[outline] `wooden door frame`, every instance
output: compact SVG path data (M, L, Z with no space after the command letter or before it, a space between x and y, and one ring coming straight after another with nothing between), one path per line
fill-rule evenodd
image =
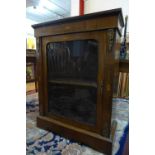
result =
M45 116L49 117L53 119L61 121L66 123L72 125L91 131L102 134L102 126L101 124L105 122L100 123L103 121L102 116L102 104L104 104L102 100L102 96L103 92L102 89L103 85L103 81L104 77L103 76L104 64L103 59L105 52L106 48L104 44L102 44L102 42L104 43L106 38L105 37L105 32L103 31L93 31L91 32L86 32L74 34L66 34L62 35L50 36L42 37L42 50L41 50L43 58L42 57L43 64L42 62L44 72L43 73L43 98L44 104L43 104L45 111ZM96 107L97 105L96 112L96 116L97 114L96 120L96 124L95 126L91 125L86 125L83 123L76 122L67 118L64 118L60 116L56 116L48 113L48 90L47 79L47 64L46 49L46 45L50 42L68 41L77 40L85 40L88 39L95 39L99 43L98 54L98 66L97 85L97 98Z

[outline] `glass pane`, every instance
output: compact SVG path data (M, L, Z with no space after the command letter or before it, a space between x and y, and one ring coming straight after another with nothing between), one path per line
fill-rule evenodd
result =
M71 79L87 81L92 81L96 82L97 80L98 60L98 43L96 40L90 39L88 40L78 40L74 41L58 42L51 42L47 44L47 52L48 76L48 80L57 79L61 79L59 80L66 79Z
M84 123L94 125L96 124L96 111L97 89L97 82L98 60L98 41L90 39L88 40L81 40L61 42L51 42L47 44L47 59L48 81L48 112L55 115L60 116Z
M57 84L49 84L48 87L48 111L53 114L60 116L61 116L80 122L88 124L95 125L96 123L96 103L97 89L92 87L85 87L69 85Z

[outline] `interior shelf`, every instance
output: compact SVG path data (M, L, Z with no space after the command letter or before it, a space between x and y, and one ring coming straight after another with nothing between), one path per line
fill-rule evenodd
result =
M73 85L80 86L86 86L93 87L97 88L97 83L95 82L84 81L76 80L51 80L47 81L50 83L61 84Z

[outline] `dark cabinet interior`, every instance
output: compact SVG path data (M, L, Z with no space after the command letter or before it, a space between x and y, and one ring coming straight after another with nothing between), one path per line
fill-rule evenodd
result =
M37 119L37 126L45 129L54 131L63 136L77 140L107 154L111 154L112 146L112 141L110 138L112 102L113 91L116 87L119 63L118 56L117 58L119 47L115 45L117 44L121 35L121 30L124 25L121 9L116 9L97 13L94 13L78 17L72 17L55 21L33 25L35 31L35 35L37 39L37 49L38 55L37 59L39 86L39 102L40 114Z
M96 88L92 87L79 86L64 84L49 84L48 89L49 90L48 93L49 98L48 103L48 109L50 113L58 115L77 121L88 124L92 124L92 125L96 124L96 98L97 92Z
M48 79L51 80L53 79L70 80L94 81L95 82L97 77L98 65L98 44L96 40L91 40L87 39L89 40L76 40L72 41L56 42L52 42L47 44L47 53L48 73Z

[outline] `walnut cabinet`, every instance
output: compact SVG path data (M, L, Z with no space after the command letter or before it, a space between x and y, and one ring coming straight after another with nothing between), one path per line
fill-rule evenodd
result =
M111 123L112 99L113 93L117 92L117 85L119 61L119 41L124 23L121 9L110 10L101 12L93 13L81 16L67 18L34 25L32 26L35 30L35 36L37 39L37 68L39 92L39 102L40 114L37 119L37 126L57 133L65 137L78 141L107 154L111 154L112 148L112 141L110 137Z

